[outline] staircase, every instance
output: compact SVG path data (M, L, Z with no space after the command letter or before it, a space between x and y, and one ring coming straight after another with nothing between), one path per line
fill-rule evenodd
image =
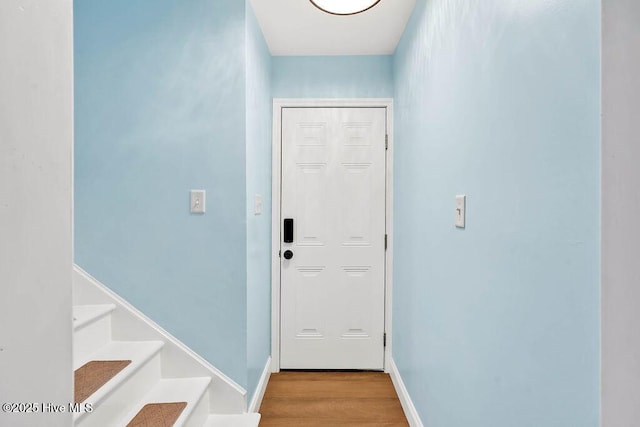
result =
M71 406L75 427L125 427L201 426L206 427L257 427L261 416L256 413L247 413L246 391L103 285L79 268L75 266L73 288L73 338L74 348L73 355L75 382L75 404Z

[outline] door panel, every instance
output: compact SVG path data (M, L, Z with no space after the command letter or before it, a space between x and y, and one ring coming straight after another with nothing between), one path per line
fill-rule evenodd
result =
M386 110L382 108L284 108L282 112L282 180L281 219L294 218L294 242L281 244L282 251L293 250L293 259L281 259L281 369L383 369L385 225L385 154Z

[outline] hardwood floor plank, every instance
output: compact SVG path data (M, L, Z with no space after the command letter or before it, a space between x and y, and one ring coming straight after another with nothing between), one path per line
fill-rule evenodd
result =
M262 418L259 426L307 426L311 427L330 426L408 426L407 422L389 375L381 372L282 372L271 375L260 410Z
M365 386L360 382L335 381L327 380L318 380L314 381L311 387L303 381L296 380L294 381L279 381L271 383L268 392L267 398L289 397L292 398L343 398L396 398L396 393L393 385L387 382L378 381L369 383Z
M348 399L340 398L306 399L272 398L265 401L261 408L261 413L267 417L304 418L303 417L352 419L362 421L395 421L396 418L405 416L397 399Z

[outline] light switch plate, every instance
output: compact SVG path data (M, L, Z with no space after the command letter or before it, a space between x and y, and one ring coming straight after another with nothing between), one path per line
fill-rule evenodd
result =
M465 222L466 200L466 195L457 195L455 199L456 199L455 222L455 226L459 228L465 228Z
M254 215L261 215L262 211L262 196L258 194L255 194L254 213Z
M205 213L206 201L206 190L190 190L190 213Z

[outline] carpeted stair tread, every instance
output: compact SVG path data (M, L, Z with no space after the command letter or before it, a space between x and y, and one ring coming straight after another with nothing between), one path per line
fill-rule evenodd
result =
M74 402L83 402L90 396L110 380L131 363L131 360L100 360L98 361L91 361L85 364L76 370L74 374L75 378L74 387Z
M167 403L154 403L146 404L127 425L127 427L169 427L173 426L187 405L187 402L169 402Z

